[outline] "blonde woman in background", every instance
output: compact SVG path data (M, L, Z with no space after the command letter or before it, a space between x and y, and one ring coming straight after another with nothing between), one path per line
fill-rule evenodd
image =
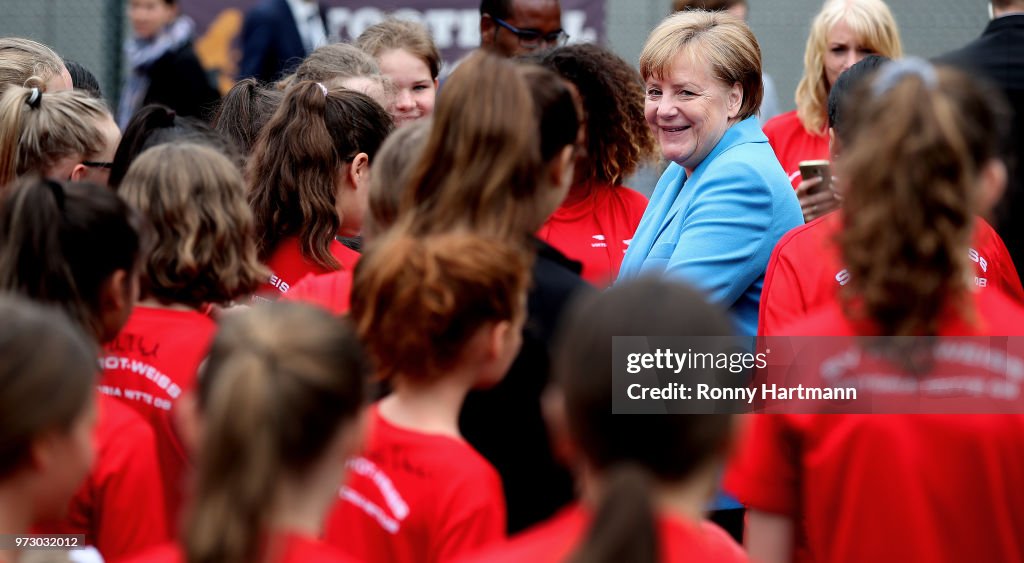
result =
M797 87L795 98L797 109L770 120L762 127L777 157L796 191L806 223L839 207L839 202L831 190L816 191L821 181L817 178L802 181L798 163L807 160L825 160L829 159L826 113L828 93L840 74L868 55L875 54L894 59L902 56L902 47L896 23L887 5L881 0L827 0L813 22L805 50L804 73Z

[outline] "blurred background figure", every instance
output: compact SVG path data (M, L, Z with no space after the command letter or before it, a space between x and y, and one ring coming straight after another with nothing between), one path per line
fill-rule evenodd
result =
M194 46L195 24L189 17L181 14L176 0L129 0L128 13L133 35L125 43L125 56L130 67L122 92L117 117L118 124L124 128L135 112L145 105L156 103L165 105L180 115L206 117L214 108L220 96L195 54Z
M96 370L94 346L67 317L54 310L46 309L23 298L5 296L0 299L0 314L4 319L0 332L0 352L4 359L0 371L0 512L3 516L2 528L5 533L28 534L34 522L59 519L66 514L70 499L86 477L95 457L95 447L92 437L97 415L95 396ZM24 561L18 552L0 549L0 558L4 561Z
M307 55L328 42L325 8L313 0L264 0L246 13L241 35L242 57L238 78L254 77L264 82L272 82L293 71Z
M749 6L746 0L673 0L673 12L696 9L715 11L725 10L746 22L749 12ZM758 113L758 119L763 124L780 113L777 91L774 82L768 73L763 70L762 79L764 93Z
M539 49L564 45L568 39L568 35L562 27L561 19L562 15L559 0L482 0L480 6L480 25L481 47L501 56L512 57L535 51Z
M820 180L813 179L802 181L798 163L807 160L824 160L829 158L828 146L826 106L829 90L840 74L868 55L875 54L890 58L899 58L903 54L898 28L888 6L881 0L828 0L813 21L804 56L804 72L796 91L796 110L782 114L766 123L764 131L774 151L794 188L802 205L805 223L839 207L839 201L835 197L808 205L804 205L813 194Z
M1013 131L1011 138L1009 180L1004 198L994 211L995 226L1006 243L1018 271L1024 268L1024 222L1017 220L1024 209L1024 122L1024 0L993 0L990 5L993 18L979 38L961 49L942 56L939 60L951 64L971 73L990 80L1001 89L1009 101L1014 112Z

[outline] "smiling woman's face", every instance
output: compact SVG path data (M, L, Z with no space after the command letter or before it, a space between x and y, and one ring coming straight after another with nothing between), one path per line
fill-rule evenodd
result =
M739 84L727 85L714 78L706 64L696 57L679 54L661 77L653 75L646 79L645 118L661 147L662 153L665 158L682 166L690 173L703 161L719 142L738 114L742 101L742 89Z

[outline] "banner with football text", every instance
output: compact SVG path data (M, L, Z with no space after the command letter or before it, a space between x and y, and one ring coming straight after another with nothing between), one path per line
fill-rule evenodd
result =
M447 63L453 63L479 45L479 0L323 0L327 14L329 36L334 41L351 41L360 35L363 30L389 16L418 21L427 26ZM246 11L260 0L180 0L181 10L197 22L199 37L196 42L196 51L205 67L218 73L221 91L226 91L233 83L240 55L238 39ZM570 37L570 42L601 42L605 34L605 6L602 0L562 0L562 25Z

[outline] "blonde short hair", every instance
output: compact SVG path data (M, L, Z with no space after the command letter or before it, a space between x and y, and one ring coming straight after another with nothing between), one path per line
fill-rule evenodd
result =
M827 0L813 22L806 46L804 60L804 73L798 85L795 97L798 118L807 132L818 135L825 127L828 92L831 86L827 82L824 59L828 48L828 33L839 21L844 21L861 42L876 54L890 58L901 58L902 47L896 22L887 5L881 0Z
M743 100L738 116L741 120L756 115L763 97L763 85L761 77L761 53L756 39L745 22L728 13L695 10L675 13L664 20L651 32L640 56L640 73L645 81L652 76L662 77L679 55L686 55L709 66L710 73L714 78L727 85L739 83L743 90Z

